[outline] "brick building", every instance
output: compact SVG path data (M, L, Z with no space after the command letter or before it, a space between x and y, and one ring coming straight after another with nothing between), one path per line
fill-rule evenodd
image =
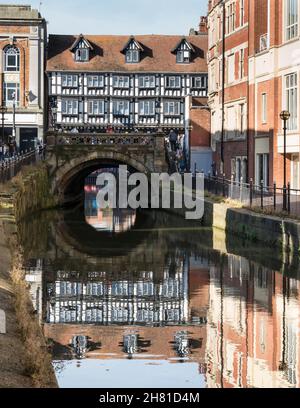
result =
M300 5L298 0L281 0L277 1L263 0L252 2L248 0L209 1L208 25L209 29L209 50L208 54L209 70L209 103L211 110L212 142L218 172L224 172L227 178L234 176L236 180L252 178L257 185L262 180L265 186L272 185L275 180L280 187L283 183L283 125L279 115L284 108L291 112L291 118L288 122L287 149L287 174L293 188L300 189L299 160L299 115L299 95L298 91L299 59L299 15Z
M7 143L9 136L14 136L21 151L35 147L38 139L42 139L44 130L44 80L45 58L45 45L47 40L46 23L38 11L33 9L29 6L13 5L0 5L0 73L1 77L0 90L1 105L3 109L2 123L1 142Z

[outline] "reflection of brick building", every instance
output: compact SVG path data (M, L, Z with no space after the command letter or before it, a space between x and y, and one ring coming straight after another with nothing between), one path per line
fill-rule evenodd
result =
M298 334L300 321L299 314L299 282L284 277L280 274L259 266L240 257L230 256L222 271L218 268L211 269L210 308L207 330L207 357L209 368L209 373L207 377L208 386L229 388L234 387L256 387L260 388L299 387L300 383L300 364L298 356L300 349Z

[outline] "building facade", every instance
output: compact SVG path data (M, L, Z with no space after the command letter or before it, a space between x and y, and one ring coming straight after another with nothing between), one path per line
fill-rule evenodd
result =
M293 189L300 189L299 158L300 145L299 120L299 94L298 90L299 62L299 17L300 5L298 0L281 0L277 1L263 0L253 2L246 0L226 0L224 1L210 1L208 18L209 36L208 60L209 64L209 104L211 108L212 145L215 154L216 167L219 172L224 172L227 178L234 177L238 182L241 178L248 180L252 179L257 185L262 182L265 186L272 186L275 181L280 188L284 181L284 151L283 124L280 118L280 111L289 110L291 117L287 124L287 175Z
M167 133L172 129L185 136L186 146L190 144L191 114L194 98L200 103L199 109L203 114L204 127L197 130L197 155L193 154L193 146L191 146L192 163L196 156L200 166L202 155L205 168L210 166L209 124L207 105L207 65L206 61L207 45L207 33L205 20L202 20L200 30L187 37L154 35L129 37L121 36L64 36L50 35L49 40L47 71L49 87L49 127L64 131L72 131L88 133L114 131L134 131L151 132L161 128Z
M44 104L45 100L44 89L45 55L45 46L47 39L46 21L41 17L40 13L29 6L11 5L0 5L0 66L1 82L0 87L2 131L1 136L1 144L7 143L11 136L21 151L33 148L37 145L38 139L42 140L44 132Z
M212 148L214 152L215 166L215 172L219 174L225 174L227 178L233 177L238 180L247 178L248 157L247 134L248 88L248 38L249 34L248 0L225 1L213 0L209 2L208 26L209 36L208 64L209 68L209 104L211 111L211 118Z

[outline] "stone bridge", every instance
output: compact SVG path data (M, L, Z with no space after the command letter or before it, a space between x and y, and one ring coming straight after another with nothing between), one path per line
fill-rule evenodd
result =
M92 134L58 133L50 132L47 136L47 144L46 157L50 172L50 176L52 193L57 196L60 204L66 204L76 200L82 196L85 178L91 173L97 169L112 165L126 164L132 173L136 171L146 174L149 177L151 173L168 171L165 149L165 136L163 133L149 134L119 134L110 133L102 134Z

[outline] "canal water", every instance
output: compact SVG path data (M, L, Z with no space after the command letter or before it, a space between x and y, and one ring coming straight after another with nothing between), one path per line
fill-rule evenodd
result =
M273 249L247 242L161 211L99 210L96 203L97 187L88 182L85 187L85 205L63 211L45 212L25 220L20 226L20 234L25 256L24 266L34 305L53 356L53 364L60 387L115 388L132 387L149 388L154 387L179 388L252 387L300 387L300 313L299 282L300 276L298 260L289 254L282 255Z

